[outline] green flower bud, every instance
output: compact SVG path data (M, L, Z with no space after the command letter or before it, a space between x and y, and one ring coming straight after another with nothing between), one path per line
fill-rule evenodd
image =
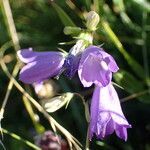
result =
M94 31L95 31L98 24L100 20L100 19L99 15L95 12L94 11L90 11L85 18L86 20L86 26L89 30Z
M56 111L65 105L66 105L66 108L73 97L74 95L75 94L68 92L61 95L62 96L57 96L50 99L46 99L42 101L41 100L42 105L45 109L47 112L51 113Z
M64 34L69 35L78 35L80 33L82 29L80 27L76 27L66 26L64 29Z

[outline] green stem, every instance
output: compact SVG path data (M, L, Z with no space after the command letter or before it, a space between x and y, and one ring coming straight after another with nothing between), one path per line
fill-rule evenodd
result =
M8 31L10 34L15 51L18 51L20 48L19 40L15 26L11 9L9 2L9 0L4 0L0 1L2 2L3 13L7 27ZM13 83L12 79L10 79L7 89L6 95L5 95L0 112L0 117L1 117L0 119L2 119L4 114L5 108L6 105L14 83ZM43 129L41 125L35 121L31 115L31 113L32 111L32 115L34 116L36 115L32 110L31 112L32 107L30 104L31 107L29 107L29 101L27 100L25 101L24 102L26 109L30 115L32 121L35 126L36 131L41 132L43 131ZM13 70L12 75L14 77L16 77L18 73L19 69L19 65L20 66L18 62L17 62ZM7 48L8 50L8 48L7 44L5 47L5 45L1 48L2 52L3 54Z
M8 30L10 34L10 36L13 42L14 47L16 51L20 49L19 40L16 30L15 25L13 18L12 12L11 9L9 2L9 0L1 0L2 4L2 9L3 7L4 13L3 13L7 26Z
M129 100L134 99L141 96L146 94L149 93L149 89L147 90L146 90L136 93L133 94L124 98L120 99L121 102L125 102Z
M144 68L145 72L145 76L149 90L149 94L150 92L150 83L149 79L150 81L149 77L149 75L150 77L149 72L148 57L146 43L147 36L145 28L146 24L147 17L147 13L145 10L143 13L143 17L142 20L143 18L142 23L142 35L143 43L142 47L143 57Z
M24 143L35 150L41 150L41 148L40 148L29 141L22 138L16 134L8 131L9 130L7 130L3 128L2 127L2 131L6 134L10 135L11 137Z
M19 50L20 48L19 41L15 26L13 18L12 13L9 2L9 0L1 0L0 3L1 4L2 2L1 8L2 6L3 12L3 13L6 23L8 31L10 34L10 36L12 40L15 51ZM7 91L4 98L0 112L1 117L0 119L2 119L4 114L5 107L6 105L10 94L13 86L13 83L12 78L9 82L7 89ZM15 78L17 76L19 69L18 64L17 62L13 70L12 74ZM2 53L4 53L4 51L8 48L7 45L12 44L9 42L10 43L8 44L7 42L1 49Z
M89 140L89 124L88 126L86 139L86 145L85 150L90 150L89 147L89 143L90 145Z
M37 119L37 116L39 118L39 116L34 112L31 104L29 100L28 102L28 100L24 95L22 98L26 109L32 121L37 133L39 133L39 134L44 132L45 130L43 126L39 123L39 119Z

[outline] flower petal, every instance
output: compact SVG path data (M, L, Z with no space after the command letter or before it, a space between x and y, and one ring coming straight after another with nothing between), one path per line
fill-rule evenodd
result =
M105 134L105 136L107 136L113 133L115 129L114 127L114 123L112 119L111 118L107 124Z
M127 131L126 127L118 125L116 125L116 127L115 131L117 136L122 139L126 141L127 141Z
M109 70L113 72L117 72L119 69L119 68L114 59L111 55L108 55L108 57L104 58L105 62L108 64Z
M110 110L112 118L117 124L123 125L129 127L130 127L130 126L125 117L122 111L118 95L116 91L112 85L110 84L108 87L110 97L111 101L110 99L111 104L110 102L111 107Z
M101 54L103 59L105 60L103 61L106 61L108 66L110 70L110 71L115 72L116 72L120 69L119 68L116 62L112 56L104 51L102 48L95 46L91 45L93 46L90 46L86 49L85 50L84 55L82 59L82 62L89 54L90 53Z
M125 140L127 139L127 133L126 129L131 127L125 117L123 113L121 108L119 99L114 87L110 84L105 87L102 87L96 86L95 90L93 94L91 105L91 110L90 129L90 137L91 139L94 133L96 134L98 138L102 139L108 135L113 133L114 129L116 132L117 136Z
M64 63L64 59L63 55L59 52L45 52L43 56L43 53L40 55L37 51L38 55L38 56L33 59L32 60L35 60L29 63L25 66L24 66L20 72L20 80L24 82L25 83L31 84L32 83L42 81L47 78L50 77L57 75L61 69ZM28 58L30 59L31 60L29 57ZM31 58L33 58L32 56Z
M99 99L99 87L96 87L93 94L90 108L90 124L89 137L91 141L92 138L94 133L96 133L97 129L97 125L98 115L99 111L98 113Z
M80 79L84 87L88 87L92 85L94 83L100 86L102 85L104 86L108 85L111 80L111 72L106 68L108 67L104 67L104 63L106 62L101 61L97 56L97 55L90 53L87 57L84 61L85 62L80 63L78 73Z
M107 109L105 112L105 106L101 105L101 103L100 99L103 100L100 98L104 98L100 96L103 96L103 92L100 92L101 88L98 86L96 86L94 91L91 103L90 112L91 112L90 115L90 138L91 140L94 133L96 134L98 138L102 139L106 136L104 135L108 135L107 126L111 119L111 117L109 113L108 114ZM110 132L114 131L113 127L111 130L110 128Z
M18 51L17 54L19 58L22 62L27 63L32 62L36 57L37 56L33 53L36 53L32 51L32 48L27 48L29 49L23 49Z
M96 135L101 139L105 138L107 131L106 130L109 123L111 119L111 117L109 113L105 112L101 112L100 114L99 112L97 126L97 130Z
M17 54L20 60L25 63L29 63L35 61L39 61L40 59L44 60L42 59L51 59L52 57L61 56L62 56L62 53L60 52L50 51L52 52L36 52L31 49L33 48L29 48L27 49L23 49L18 51Z

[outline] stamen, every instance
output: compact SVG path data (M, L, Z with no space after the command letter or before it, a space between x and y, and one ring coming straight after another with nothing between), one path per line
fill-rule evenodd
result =
M100 63L102 67L104 70L108 70L108 66L105 61L101 61Z

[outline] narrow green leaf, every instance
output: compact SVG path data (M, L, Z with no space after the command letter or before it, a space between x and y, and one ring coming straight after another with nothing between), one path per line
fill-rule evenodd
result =
M139 32L141 31L140 25L139 27L137 24L134 24L127 14L126 12L125 5L123 0L113 0L114 5L114 9L118 12L118 15L119 13L121 18L123 22L123 23L133 30L135 30Z
M99 12L99 0L93 0L94 8L94 9L98 14Z
M44 126L42 126L36 118L37 117L34 117L39 115L35 113L29 100L24 96L22 97L24 98L22 98L26 109L32 121L37 133L39 133L39 134L44 132L45 130Z
M65 26L71 26L75 27L76 25L74 23L64 10L55 3L52 3L52 5L58 14L59 17L64 25Z
M13 138L24 143L30 147L35 150L41 150L41 148L40 148L34 144L29 141L25 139L24 139L16 134L9 131L3 128L4 129L2 129L4 133L9 135Z
M115 8L118 10L116 11L122 12L120 11L125 11L125 9L124 5L123 0L113 0L113 2L115 6Z
M91 2L91 0L85 0L86 6L87 6L87 10L90 10Z
M132 0L132 2L136 3L139 7L145 11L150 12L150 3L144 0Z

